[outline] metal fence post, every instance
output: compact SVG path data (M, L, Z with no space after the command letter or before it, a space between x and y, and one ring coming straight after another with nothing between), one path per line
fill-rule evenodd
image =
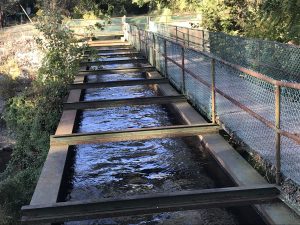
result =
M184 47L181 47L181 51L182 61L181 65L182 67L182 92L184 95L186 91L185 88L185 56Z
M202 51L206 50L205 49L205 43L204 38L205 40L204 30L202 30L202 49L203 47Z
M178 42L178 27L176 25L175 29L176 37L176 42Z
M155 36L153 32L152 35L153 41L152 50L152 54L153 66L156 67L156 45Z
M164 60L165 64L165 76L168 77L167 66L167 46L166 39L164 39L164 56L165 62Z
M149 29L150 26L150 17L149 16L145 17L147 18L147 23Z
M281 177L281 136L280 131L281 125L280 127L281 120L280 122L281 112L281 87L278 85L276 85L275 88L275 118L276 134L275 139L276 155L275 153L276 161L276 184L279 185L280 185Z
M189 48L190 36L190 30L191 29L187 28L187 44Z
M215 124L216 122L216 98L215 81L215 59L212 59L211 62L211 113L212 123Z
M146 58L149 59L149 55L148 48L149 47L148 44L148 32L144 31L144 36L145 50Z
M140 48L139 49L142 54L142 46L141 42L142 44L140 31L138 28L138 34L139 42L139 46Z

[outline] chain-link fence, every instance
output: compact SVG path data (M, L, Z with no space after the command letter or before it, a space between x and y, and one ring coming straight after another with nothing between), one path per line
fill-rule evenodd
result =
M192 29L184 27L174 26L160 23L152 24L151 31L156 32L179 42L189 47L190 46L194 47L203 51L203 50L232 63L237 64L264 74L277 80L293 82L300 82L300 47L295 45L279 43L272 41L266 41L258 39L254 39L229 35L221 32L212 32L196 29Z
M300 131L300 84L273 79L261 73L255 72L239 65L224 60L212 54L194 47L175 40L170 35L174 30L165 31L164 36L138 29L134 26L127 25L129 41L148 58L151 64L155 66L163 76L168 77L173 85L189 99L196 108L213 121L215 120L224 125L227 130L236 138L244 143L252 150L259 154L277 175L277 183L280 183L280 173L286 178L290 178L300 185ZM204 50L208 47L207 43L201 43ZM242 59L236 59L242 62L247 56ZM298 67L291 64L292 69Z
M68 27L74 31L77 36L82 36L86 37L93 36L102 36L116 34L116 35L123 34L123 22L125 21L128 23L133 24L143 29L147 28L150 20L155 21L165 21L165 20L169 23L184 21L192 21L196 20L197 15L190 14L192 15L178 16L173 15L161 16L151 16L153 17L146 16L124 17L113 17L109 18L109 17L102 19L74 19L66 20L65 23Z

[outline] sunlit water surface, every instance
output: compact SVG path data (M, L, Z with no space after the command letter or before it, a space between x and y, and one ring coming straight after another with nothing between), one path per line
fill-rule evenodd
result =
M135 141L76 146L72 178L66 199L66 201L70 201L116 197L123 197L147 193L172 192L183 190L214 188L214 183L203 169L204 162L199 151L190 147L180 138L166 138ZM77 132L88 132L114 130L133 128L164 126L176 124L175 120L171 114L167 112L165 106L157 105L147 105L143 106L125 106L83 111L80 119L80 123ZM179 212L162 213L150 215L113 218L64 223L69 225L78 224L88 225L101 224L165 224L188 225L205 224L210 225L215 224L222 225L237 224L237 218L225 209L202 209ZM133 86L129 87L100 88L87 90L84 97L86 101L92 100L139 97L156 96L155 92L146 86ZM130 74L115 74L100 76L90 76L88 81L93 82L142 78L141 74L134 73Z

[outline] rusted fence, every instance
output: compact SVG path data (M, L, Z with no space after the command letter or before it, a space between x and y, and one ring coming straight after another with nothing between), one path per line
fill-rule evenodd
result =
M189 29L191 28L177 26L160 23L152 23L150 30L181 43L186 46L190 46L198 49L202 51L208 52L231 63L237 64L264 74L277 80L282 80L292 82L300 82L300 47L295 45L263 40L230 35L220 32L214 32L198 29Z
M165 32L163 37L160 33L149 32L127 24L126 31L130 42L147 57L151 64L157 68L180 91L204 114L214 122L222 124L236 139L241 141L249 147L249 151L254 151L260 155L276 175L276 183L280 184L282 177L291 179L300 184L300 140L300 84L278 80L272 78L241 66L224 60L207 51L203 51L208 45L203 40L202 49L198 46L194 46L190 36L188 41L184 35L181 40L178 28ZM174 32L179 41L171 37Z

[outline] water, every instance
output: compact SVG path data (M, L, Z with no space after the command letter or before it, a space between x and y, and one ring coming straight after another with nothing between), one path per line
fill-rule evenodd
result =
M72 180L65 201L70 201L116 197L122 197L148 193L154 193L171 192L183 190L204 189L216 187L213 180L207 175L203 167L204 162L198 149L190 148L181 138L165 138L139 141L132 141L76 146ZM176 124L175 118L166 110L165 106L157 105L148 105L144 106L125 106L83 111L80 119L80 123L77 132L88 132L159 126L164 126ZM90 225L95 224L173 224L183 225L210 224L237 224L237 219L229 212L224 209L204 209L179 212L162 213L144 216L124 217L64 223L69 225L78 224ZM84 97L85 101L92 100L119 98L126 98L148 96L156 96L155 92L146 86L134 86L130 87L102 88L87 90ZM131 75L119 74L107 75L99 77L90 76L88 81L105 81L142 78L140 74L129 74Z
M104 57L94 59L95 62L109 61L114 60L130 60L135 59L139 59L141 58L136 56L135 58L134 56L132 57L133 56L127 57L123 56L117 57L112 57L114 58L108 57L102 56ZM108 53L107 55L111 54L112 53Z
M148 63L138 62L134 63L135 64L131 63L125 63L120 66L119 64L100 65L93 65L89 66L89 69L90 71L102 69L113 69L122 68L126 69L124 68L141 67L147 67L148 65ZM85 67L81 67L82 70L86 68L86 65ZM115 59L110 59L113 60Z

